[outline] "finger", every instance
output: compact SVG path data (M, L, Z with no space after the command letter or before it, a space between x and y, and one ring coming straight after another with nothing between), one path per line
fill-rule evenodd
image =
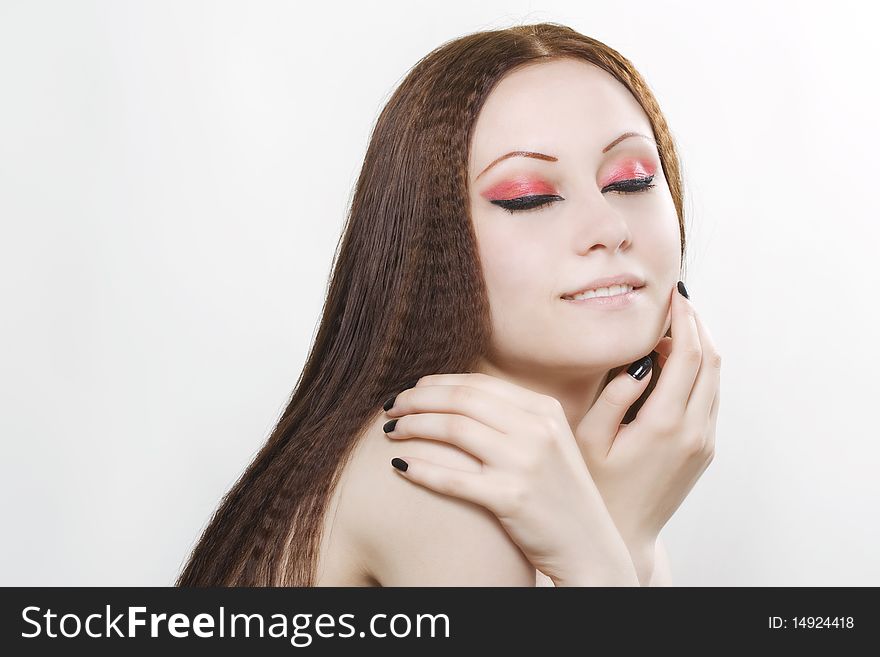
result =
M505 435L469 417L455 414L437 413L418 413L403 416L389 421L383 427L389 438L400 440L414 437L430 439L448 443L456 446L473 455L485 463L495 464L501 461L503 455L510 452L509 445L504 442Z
M542 414L555 409L556 399L494 376L479 372L467 373L452 373L425 375L419 379L419 384L438 385L465 385L478 388L494 394L528 412Z
M710 415L712 405L720 379L720 373L721 361L715 344L707 328L697 312L695 318L700 335L700 340L702 347L702 357L699 371L688 401L685 413L685 421L692 426L706 426Z
M410 456L392 458L392 467L400 475L424 487L440 493L469 501L485 507L491 510L495 508L496 502L496 493L494 488L489 485L489 481L484 474L466 471L439 465L426 460Z
M691 302L682 295L674 288L672 292L672 345L670 355L652 393L646 401L639 415L653 418L670 413L680 416L684 414L702 359L702 350L695 317L695 310Z
M482 388L466 385L428 385L420 381L415 387L407 389L398 394L393 405L386 413L392 418L410 414L430 412L460 414L471 418L505 434L512 433L517 429L534 420L534 415L504 398Z
M596 401L578 425L576 432L577 441L584 456L603 457L607 455L619 430L620 425L629 408L640 396L648 385L654 367L650 355L631 364L627 369L620 372L612 381L608 383Z

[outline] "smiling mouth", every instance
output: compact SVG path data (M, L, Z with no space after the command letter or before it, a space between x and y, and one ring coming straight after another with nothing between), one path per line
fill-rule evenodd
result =
M633 291L641 289L643 286L636 287L626 284L620 284L584 291L573 295L564 295L560 298L564 300L579 300L595 298L604 298L622 296L628 294Z

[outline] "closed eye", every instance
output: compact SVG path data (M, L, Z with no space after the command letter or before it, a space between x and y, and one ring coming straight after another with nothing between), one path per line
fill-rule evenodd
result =
M530 195L512 199L498 200L491 200L490 202L499 206L511 213L535 209L549 205L558 200L566 200L562 197L557 195ZM654 175L642 178L620 181L606 186L601 192L610 191L625 194L641 193L657 185L651 184Z

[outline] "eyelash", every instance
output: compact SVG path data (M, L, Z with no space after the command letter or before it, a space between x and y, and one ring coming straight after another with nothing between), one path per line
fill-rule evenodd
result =
M505 200L493 200L489 202L499 206L511 213L536 209L548 205L557 200L563 200L558 195L533 195ZM605 189L624 194L640 193L656 186L650 182L654 179L654 175L647 177L621 181L607 186Z

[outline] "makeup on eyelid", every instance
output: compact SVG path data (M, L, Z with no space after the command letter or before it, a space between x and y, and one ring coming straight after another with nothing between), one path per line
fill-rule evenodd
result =
M502 182L485 191L483 195L490 200L505 200L521 196L542 195L553 195L557 193L552 186L545 182L537 179L529 178L518 178L511 180Z
M637 160L632 160L614 167L610 176L605 185L610 184L624 180L629 180L635 178L643 178L651 176L655 173L656 169L655 165L649 162L644 162Z
M557 193L553 186L539 179L527 177L519 177L496 184L483 193L484 197L491 201L498 200L506 200L524 196L553 195ZM612 170L604 186L621 181L652 176L656 170L656 166L652 162L633 159L617 165Z

